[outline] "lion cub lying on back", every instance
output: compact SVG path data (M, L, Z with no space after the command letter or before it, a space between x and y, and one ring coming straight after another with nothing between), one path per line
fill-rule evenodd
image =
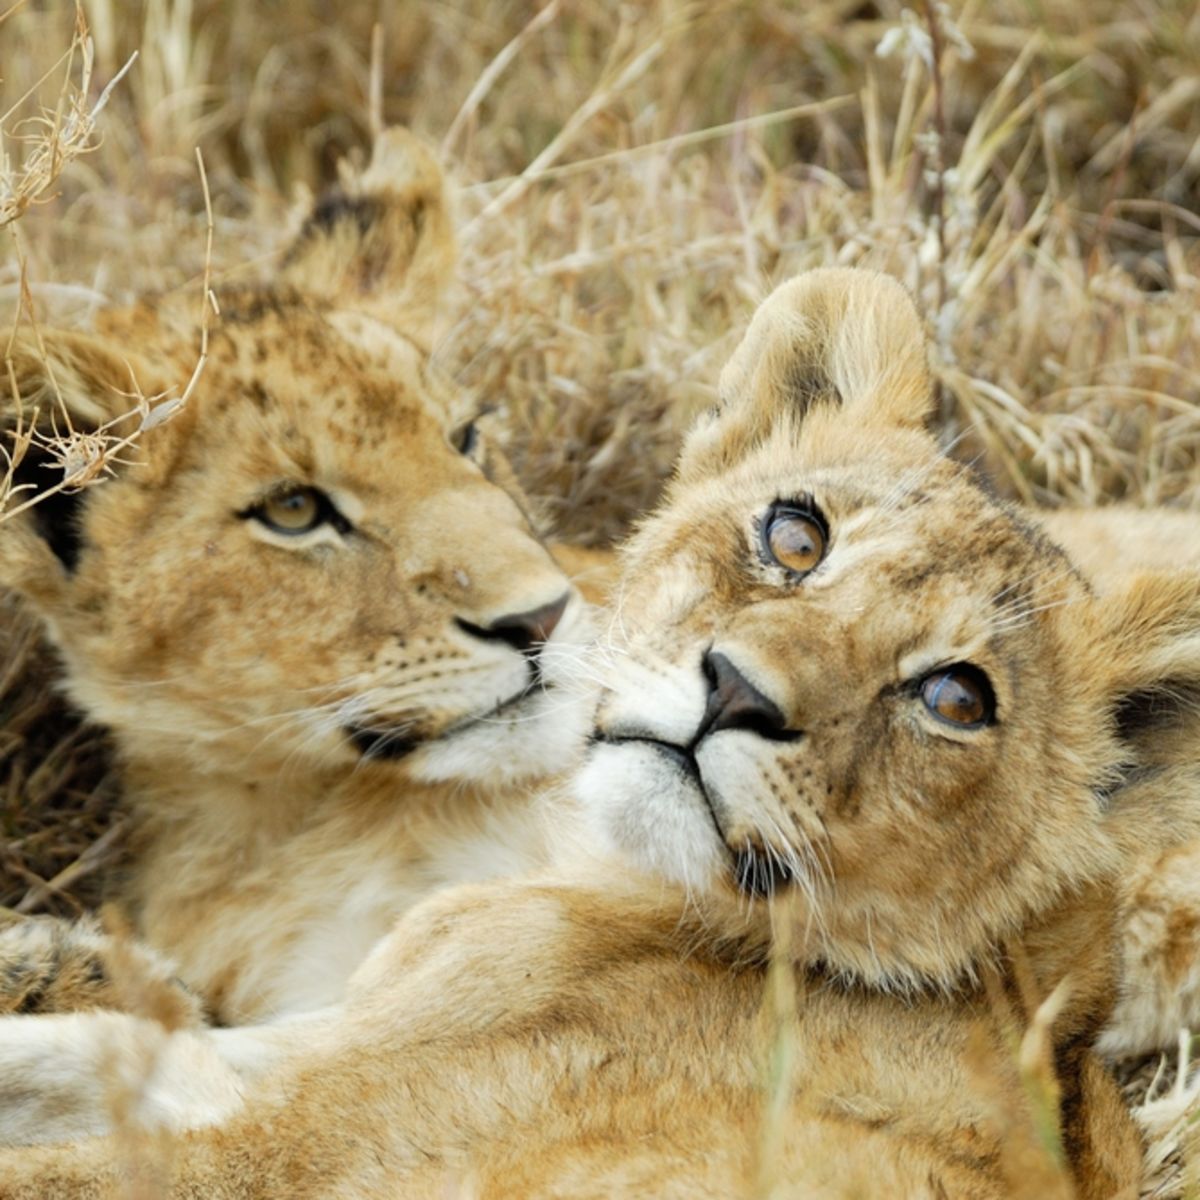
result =
M438 297L453 275L454 245L440 171L426 150L402 129L385 132L357 192L330 197L315 207L272 285L222 293L207 365L189 405L172 421L148 433L118 478L74 496L56 496L0 530L0 582L26 594L64 657L66 689L92 718L112 730L138 828L127 895L135 926L223 1021L238 1022L317 1007L340 997L346 980L401 910L436 886L500 874L536 857L540 826L527 801L531 783L570 764L586 730L586 708L562 681L588 626L583 601L538 539L507 463L472 424L473 412L429 363L428 340ZM103 318L96 334L45 331L46 356L18 346L14 363L24 400L61 429L57 394L83 432L106 424L125 434L131 371L147 395L185 379L195 355L194 307L150 302ZM89 972L104 967L91 933L38 922L0 937L6 996L30 1011L114 1001L102 979L88 995ZM52 482L33 454L23 463L23 482ZM79 970L54 973L63 957Z
M565 849L561 875L451 890L415 908L352 979L345 1005L287 1028L180 1033L159 1059L155 1087L175 1098L174 1126L217 1122L181 1137L161 1166L172 1195L224 1197L649 1196L1133 1197L1141 1145L1110 1081L1088 1047L1113 1002L1113 890L1131 852L1196 833L1200 768L1144 741L1149 726L1131 717L1150 703L1195 727L1200 666L1200 578L1145 575L1096 594L1048 539L941 454L923 425L931 402L919 323L902 288L873 274L825 270L784 285L762 307L723 378L721 406L690 433L668 499L632 541L588 759L574 783L583 852ZM129 1167L115 1141L0 1153L0 1198L92 1197ZM0 1092L69 1103L78 1080L54 1082L26 1048L36 1017L0 1022ZM1036 1003L1069 976L1048 1031L1059 1092L1034 1087L1015 1050ZM242 1093L225 1062L274 1039L275 1068ZM129 1052L151 1023L96 1013L119 1024ZM190 1096L228 1086L221 1104L186 1113ZM772 946L779 965L764 1008Z

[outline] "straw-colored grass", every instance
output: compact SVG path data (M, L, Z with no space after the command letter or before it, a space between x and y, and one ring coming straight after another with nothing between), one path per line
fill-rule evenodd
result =
M622 6L555 0L545 5L492 0L268 5L197 0L89 3L90 45L66 0L49 0L1 14L0 233L11 239L0 274L5 320L85 324L96 309L146 290L204 289L206 206L195 154L203 150L213 201L213 280L218 284L265 268L303 204L303 192L329 181L342 154L360 155L379 122L405 122L438 143L459 190L462 274L438 355L463 386L499 408L521 476L567 537L607 543L655 498L688 415L711 398L718 370L757 299L785 275L818 263L864 263L891 270L915 291L929 320L947 440L985 464L1003 490L1034 503L1128 501L1200 506L1200 11L1192 0L970 0L949 6L917 0L909 17L894 0L647 0ZM65 913L92 902L121 842L102 736L82 729L48 691L53 668L25 620L9 605L0 669L0 906ZM1179 1096L1159 1103L1154 1196L1181 1196ZM91 126L97 103L136 50L140 54Z

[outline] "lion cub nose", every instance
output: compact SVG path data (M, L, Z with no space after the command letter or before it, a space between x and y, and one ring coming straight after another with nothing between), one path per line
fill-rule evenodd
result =
M484 627L459 619L459 626L473 635L484 639L504 641L522 653L536 656L543 644L549 640L565 613L570 597L569 591L551 603L525 612L504 615Z
M702 668L710 685L705 714L696 740L723 729L746 729L767 738L784 739L799 735L787 729L786 719L780 709L751 683L725 655L719 652L710 651L705 654Z

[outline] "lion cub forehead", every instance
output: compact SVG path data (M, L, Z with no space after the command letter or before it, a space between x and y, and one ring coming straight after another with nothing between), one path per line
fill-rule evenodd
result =
M253 479L265 486L291 482L328 486L378 486L394 492L397 461L441 462L440 449L463 419L453 393L428 365L422 352L397 333L296 304L257 298L226 309L212 339L210 357L198 389L189 424L191 434L178 445L184 457L208 464L220 460L248 487Z
M431 366L422 350L401 331L364 314L314 309L295 297L266 293L242 298L223 311L221 323L214 332L210 369L203 381L202 392L210 394L209 406L226 411L241 401L265 414L282 408L307 422L378 424L381 420L402 426L424 416L443 428L463 420L458 410L466 406Z
M989 495L961 468L952 466L935 477L915 474L892 479L865 479L848 470L814 478L811 494L830 524L830 574L860 568L891 581L900 590L918 591L926 581L954 582L961 593L991 598L997 589L1012 589L1031 594L1048 581L1056 585L1075 574L1064 554L1010 508Z
M635 555L654 555L662 568L673 558L700 577L700 593L710 588L754 602L777 594L867 612L898 605L917 612L934 605L948 615L946 623L922 620L922 625L958 627L961 642L969 626L981 637L995 626L997 613L1029 608L1040 594L1074 586L1077 575L1061 551L1001 501L991 496L963 466L932 455L918 462L869 458L806 465L800 452L784 467L777 454L767 453L719 477L699 481L677 490L660 519L649 523L631 548ZM763 555L763 529L779 506L811 511L827 530L828 542L822 563L801 582L777 579ZM686 589L677 584L667 590L673 596Z

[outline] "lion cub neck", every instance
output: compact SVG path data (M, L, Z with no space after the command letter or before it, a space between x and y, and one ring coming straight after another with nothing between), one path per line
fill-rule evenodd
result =
M230 778L165 780L160 770L129 776L143 815L135 839L135 867L126 894L139 928L154 946L169 947L182 978L203 995L211 1012L224 1023L237 1024L323 1007L339 1000L350 976L401 914L432 891L458 884L523 873L544 860L544 816L533 786L500 794L457 784L398 784L392 772L382 767L263 785Z

